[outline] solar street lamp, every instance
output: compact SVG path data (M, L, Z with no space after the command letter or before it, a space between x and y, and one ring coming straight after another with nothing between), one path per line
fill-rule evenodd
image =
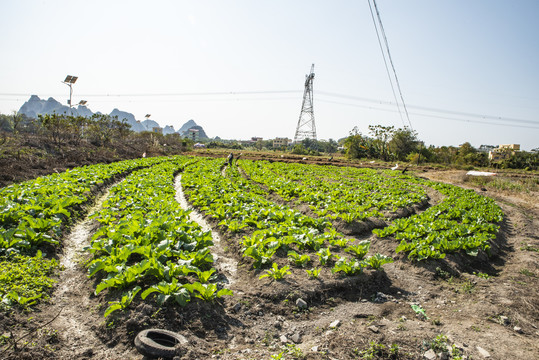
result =
M85 106L87 103L87 101L85 100L81 100L78 105L83 106Z
M70 90L70 97L68 101L68 104L71 108L72 106L71 102L72 100L72 95L73 91L72 89L72 85L77 81L78 77L76 76L67 75L63 83L69 86Z

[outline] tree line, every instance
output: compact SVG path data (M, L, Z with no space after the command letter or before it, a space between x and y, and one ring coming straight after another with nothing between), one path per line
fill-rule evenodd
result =
M110 147L116 144L127 144L131 143L144 144L148 147L168 146L175 148L187 149L192 147L192 140L182 138L179 134L172 134L164 135L160 133L150 132L137 133L132 131L129 124L124 120L104 114L95 114L90 117L78 116L57 113L41 115L36 119L15 112L11 115L0 114L0 132L2 137L0 143L5 143L8 136L24 140L30 137L37 137L51 144L58 146L68 145L77 146L84 142L97 146L106 146Z

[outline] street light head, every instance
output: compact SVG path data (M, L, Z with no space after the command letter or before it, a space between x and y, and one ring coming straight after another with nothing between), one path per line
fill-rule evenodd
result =
M145 116L148 120L150 118L151 114L146 114Z
M84 106L88 103L87 102L86 100L81 100L78 105Z
M77 80L78 78L79 77L75 76L68 75L64 81L64 83L70 84L74 84Z

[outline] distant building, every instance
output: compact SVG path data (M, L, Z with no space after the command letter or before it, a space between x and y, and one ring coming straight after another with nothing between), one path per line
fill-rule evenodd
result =
M261 137L252 137L251 140L251 142L254 142L263 141L263 138Z
M163 128L159 127L153 127L152 130L152 132L156 133L163 134Z
M292 140L287 138L280 138L278 137L273 140L273 148L277 148L286 147L292 142Z
M478 149L479 152L489 152L497 148L497 146L493 145L481 145Z
M494 162L504 160L514 155L516 151L520 151L520 144L505 144L503 145L499 145L499 147L491 150L488 157L490 162Z

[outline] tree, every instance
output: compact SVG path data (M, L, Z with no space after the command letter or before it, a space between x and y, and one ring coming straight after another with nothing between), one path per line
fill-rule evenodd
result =
M346 149L346 156L351 159L360 159L364 157L369 157L368 138L362 135L361 134L356 126L350 131L350 135L344 141L344 146Z
M389 142L389 148L391 152L395 158L401 161L405 161L409 155L413 152L419 152L419 147L420 143L417 138L417 133L409 128L405 126L404 128L400 128L393 131L391 140Z
M372 135L374 139L373 145L378 149L381 159L385 161L389 160L390 154L388 147L388 142L392 137L395 131L394 126L369 125L369 130Z

